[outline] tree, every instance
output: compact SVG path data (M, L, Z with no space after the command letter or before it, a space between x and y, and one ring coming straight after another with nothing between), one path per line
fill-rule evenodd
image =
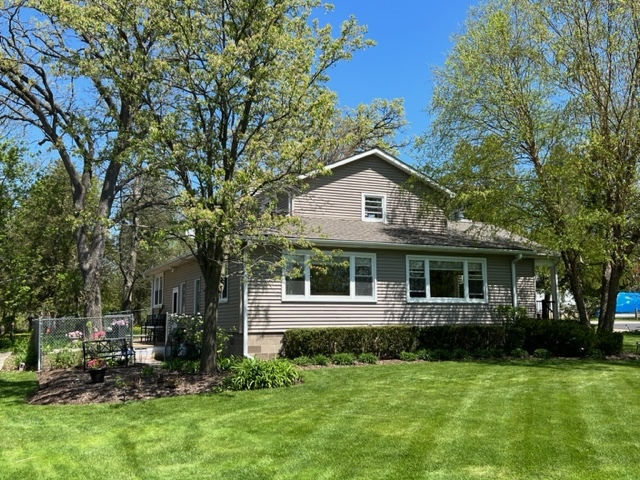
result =
M40 175L30 186L28 194L21 201L9 226L9 237L12 245L11 254L18 269L14 268L13 272L20 271L24 294L14 298L18 301L17 311L25 315L41 314L50 314L54 316L76 315L81 313L82 281L77 267L73 234L75 222L72 212L72 196L67 186L68 182L67 174L62 164L58 162L48 167L46 173Z
M158 70L154 60L154 51L159 30L158 24L164 17L156 2L139 0L134 3L117 0L92 1L34 0L6 1L0 11L0 120L23 129L29 136L38 136L40 144L49 146L59 157L67 174L73 202L78 267L83 281L84 315L98 317L101 313L101 272L107 234L114 200L118 192L129 179L121 176L123 165L129 165L129 172L137 172L141 159L135 155L137 142L147 133L144 118L144 106L153 89ZM97 192L97 201L92 201L92 191Z
M560 253L582 323L589 325L589 314L585 302L585 279L594 267L600 270L600 303L599 330L612 330L617 290L640 238L639 206L640 126L640 69L640 5L626 0L494 0L472 10L463 33L458 36L444 67L436 71L432 110L435 116L432 129L422 142L444 159L438 170L457 186L459 204L467 208L469 215L524 234Z
M277 202L300 183L299 176L321 167L337 113L334 94L326 87L327 71L337 62L349 59L354 52L371 44L362 38L364 31L352 17L342 24L339 34L334 39L330 26L320 26L310 15L321 2L314 0L224 0L217 2L196 0L189 2L172 2L166 6L173 30L168 39L168 77L172 91L167 104L157 111L158 122L154 142L162 147L157 151L183 192L179 204L184 221L182 232L189 232L190 244L203 276L205 288L204 323L201 370L209 373L217 369L216 348L217 320L221 281L227 262L249 260L258 247L272 247L271 253L294 248L283 232L288 228L292 238L301 235L292 218L275 214Z
M23 158L24 151L12 143L4 141L0 143L0 223L2 227L0 231L0 313L1 317L0 332L3 325L11 322L19 311L21 304L25 299L29 292L26 276L27 272L24 263L24 259L17 252L18 246L13 234L13 226L19 206L25 197L33 180L33 173Z

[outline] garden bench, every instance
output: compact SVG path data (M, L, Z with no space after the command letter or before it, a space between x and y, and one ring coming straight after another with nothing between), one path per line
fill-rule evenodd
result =
M125 366L129 365L130 359L135 365L135 351L125 338L105 338L103 339L84 341L82 342L83 352L83 369L86 369L87 362L94 358L111 359L118 361L123 361Z

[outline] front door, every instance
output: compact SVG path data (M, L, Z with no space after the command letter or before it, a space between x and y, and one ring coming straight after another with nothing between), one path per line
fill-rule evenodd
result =
M179 303L180 298L179 295L179 287L174 287L172 293L172 313L175 314L179 313L179 308L180 310Z

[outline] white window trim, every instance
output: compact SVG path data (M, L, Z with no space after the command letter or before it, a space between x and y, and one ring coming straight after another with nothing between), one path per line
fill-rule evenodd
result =
M374 222L387 223L387 209L386 194L374 193L367 193L363 192L361 195L361 217L362 221L370 222ZM365 216L365 211L366 197L380 197L382 200L382 219L374 218L369 218Z
M174 314L180 314L180 305L181 293L180 295L181 290L179 286L173 287L172 294L171 313Z
M486 259L482 258L466 257L449 257L425 255L406 255L406 295L407 303L441 303L452 304L466 303L488 304L488 288ZM465 298L450 298L442 297L432 298L430 295L430 288L429 265L429 261L442 261L463 262ZM410 297L410 280L409 273L411 260L417 260L424 261L425 277L426 297L418 297L414 298ZM468 262L477 263L481 263L482 267L483 285L483 299L469 298L468 275Z
M229 277L230 279L229 270L230 264L228 260L226 260L225 269L225 275L220 279L224 281L225 287L220 290L219 303L228 303L229 287Z
M154 308L160 307L163 305L164 289L164 276L161 272L161 274L155 275L153 279L152 286L152 296L151 300L153 305L151 306ZM156 303L156 280L160 279L161 284L161 288L159 290L163 293L159 297L159 303Z
M286 272L283 268L281 284L282 290L282 301L322 302L327 303L377 303L377 265L376 254L356 252L344 252L338 257L349 257L350 269L350 296L311 295L309 259L313 256L312 252L306 251L297 251L292 256L304 256L305 262L304 273L305 291L305 295L286 295ZM362 257L372 259L372 296L355 296L355 257Z
M201 288L202 282L201 277L194 279L193 286L193 293L194 291L193 300L193 314L196 315L201 314L200 310L202 301L200 301L201 295Z

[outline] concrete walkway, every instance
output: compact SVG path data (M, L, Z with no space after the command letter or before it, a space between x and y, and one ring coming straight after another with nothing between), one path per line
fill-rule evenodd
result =
M0 353L0 370L2 370L5 362L7 358L11 355L11 352L4 352Z

